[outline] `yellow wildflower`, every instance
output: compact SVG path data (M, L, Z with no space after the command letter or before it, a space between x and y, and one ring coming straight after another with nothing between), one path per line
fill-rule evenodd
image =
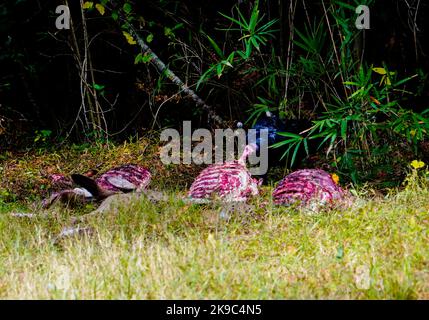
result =
M331 174L331 176L333 180L335 183L336 184L340 183L339 182L339 177L336 173L332 173L334 174Z
M422 161L418 160L414 160L411 162L411 166L415 169L419 169L424 167L425 165L426 164Z

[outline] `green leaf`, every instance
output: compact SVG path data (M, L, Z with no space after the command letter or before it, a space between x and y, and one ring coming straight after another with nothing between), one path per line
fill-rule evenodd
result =
M180 29L185 25L183 23L179 23L175 25L172 29L173 31L176 30Z
M344 8L351 9L349 10L355 11L356 7L353 6L349 4L339 1L334 1L335 3Z
M112 12L111 16L114 21L117 21L119 18L118 12L117 11L113 11L115 12Z
M49 137L52 133L52 131L50 130L41 130L40 133L41 133L43 137Z
M126 14L128 14L132 11L132 7L130 3L126 3L123 5L123 9Z
M298 134L286 132L277 132L277 134L281 136L293 138L298 139L302 139L302 136Z
M148 54L144 54L142 60L143 63L147 63L151 61L152 59L152 55Z
M152 33L150 34L146 37L146 41L147 43L151 43L153 40L154 36Z
M213 66L207 70L200 78L197 82L196 86L196 90L198 90L200 86L203 82L207 81L207 80L214 70L215 66Z
M213 39L209 36L205 34L204 34L207 38L215 51L218 55L219 57L224 58L224 56L223 52Z
M174 34L171 28L167 27L164 27L164 35L168 37L173 36L174 36Z
M245 55L247 60L250 57L252 49L251 51L251 49L252 47L249 42L246 42L246 50Z
M415 75L408 77L399 81L395 83L395 86L398 86L418 76L416 73Z
M259 45L255 38L253 37L251 38L250 39L250 40L255 48L259 51L260 50Z
M135 57L134 64L139 64L137 63L143 62L143 57L142 53L140 53Z
M240 57L241 58L245 60L247 59L246 53L240 50L238 51L237 52L237 53Z
M297 142L297 139L290 139L282 141L276 143L269 147L272 148L273 148L273 149L281 147L285 145L292 144Z
M307 139L303 139L304 146L307 156L309 155L309 149Z
M249 30L254 30L257 23L259 14L259 10L255 9L258 8L255 6L253 11L251 17L249 25Z
M254 119L254 123L253 121L252 126L255 124L260 115L268 110L268 108L256 108L250 115L248 119L246 120L245 124L251 123L249 122L253 119Z
M289 165L293 166L294 163L297 155L297 153L301 145L302 141L302 140L298 142L295 147L293 155L291 160L291 164Z
M101 85L94 83L93 86L94 89L98 91L100 91L104 89L106 87L103 85Z
M235 23L241 27L245 29L247 29L247 25L246 25L235 19L224 14L220 12L219 13L219 14L231 21Z
M222 64L218 64L216 68L217 77L220 78L222 75L223 69Z
M232 63L234 62L235 52L233 52L228 56L227 60L229 63L232 68Z
M360 84L356 82L349 81L345 81L344 84L345 85L350 85L359 86Z

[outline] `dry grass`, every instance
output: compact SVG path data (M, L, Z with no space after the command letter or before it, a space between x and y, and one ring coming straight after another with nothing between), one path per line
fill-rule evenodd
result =
M166 166L160 161L159 152L160 147L157 142L160 135L155 133L152 135L134 142L125 142L119 145L111 144L79 145L64 146L58 149L49 150L43 149L39 151L33 150L26 153L0 153L0 200L9 201L36 199L47 194L51 186L48 174L58 173L69 175L73 173L82 173L94 168L100 172L125 163L134 163L149 167L153 175L155 185L169 188L178 186L184 187L191 182L196 173L200 171L202 167L189 165L177 166L172 165Z

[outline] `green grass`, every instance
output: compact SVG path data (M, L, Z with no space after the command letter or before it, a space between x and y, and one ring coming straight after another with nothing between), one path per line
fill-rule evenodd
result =
M92 218L85 223L94 229L93 235L69 238L55 244L53 240L76 212L58 207L52 209L47 216L31 219L11 217L8 212L22 210L14 205L0 205L0 298L81 299L299 299L307 298L328 299L429 299L429 191L425 189L406 190L388 196L371 199L360 197L350 210L342 211L327 211L312 215L292 209L272 206L268 195L252 201L256 209L246 212L234 213L228 221L219 218L219 207L184 204L179 197L184 195L183 191L171 191L170 202L153 204L142 198L134 203L120 209L118 214L107 214Z
M203 299L283 299L287 298L348 299L429 299L429 188L417 178L422 175L415 170L405 179L409 187L392 190L384 197L368 186L358 191L359 195L349 210L327 210L313 215L291 208L273 206L271 202L271 187L264 187L261 196L251 201L253 208L233 213L228 221L220 218L221 207L214 205L189 205L180 200L201 168L197 166L165 166L159 161L157 141L143 139L136 142L105 146L97 145L86 148L65 147L61 149L20 154L6 153L0 157L0 298L81 299ZM72 210L57 206L46 212L36 212L36 219L11 217L10 212L31 212L32 202L45 195L50 187L46 174L82 172L96 167L101 171L112 166L130 162L139 163L150 167L154 177L151 187L160 190L168 190L170 201L156 204L150 203L143 197L110 213L90 218L82 225L92 228L92 234L55 241L61 230L70 225L71 218L90 212L90 207ZM280 172L279 176L271 177L277 182L285 172Z

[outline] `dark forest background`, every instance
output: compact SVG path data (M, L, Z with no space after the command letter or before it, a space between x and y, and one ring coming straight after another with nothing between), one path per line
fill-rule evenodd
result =
M357 181L399 174L401 163L417 157L428 160L427 132L429 128L428 113L428 32L425 22L429 16L429 2L413 0L311 1L282 0L238 1L81 1L17 0L0 3L0 150L19 150L67 142L120 141L168 127L180 128L183 120L193 120L193 127L235 127L238 120L248 127L269 109L285 121L292 120L309 121L308 131L288 136L278 148L292 156L296 149L305 149L308 141L317 140L320 158ZM154 54L208 105L208 110L201 107L170 79L171 74L156 67L157 60L140 46L136 35L153 50ZM55 25L57 17L56 6L66 4L71 10L71 30L58 30ZM355 7L366 4L370 9L370 30L358 30L355 25L356 16ZM210 112L222 118L221 124L209 117Z

